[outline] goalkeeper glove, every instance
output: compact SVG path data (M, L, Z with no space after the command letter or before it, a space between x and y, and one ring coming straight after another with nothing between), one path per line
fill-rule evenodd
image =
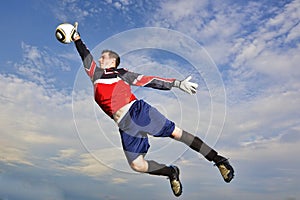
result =
M187 77L187 78L181 81L175 80L174 83L174 87L176 87L189 94L195 94L197 89L198 85L197 83L190 82L190 81L192 77L190 76Z
M74 41L78 39L80 39L80 35L77 30L78 26L78 22L75 22L73 32L71 36L72 40Z

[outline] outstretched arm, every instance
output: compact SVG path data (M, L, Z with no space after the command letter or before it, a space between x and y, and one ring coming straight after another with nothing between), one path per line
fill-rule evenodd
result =
M84 67L85 70L88 75L89 76L91 80L93 80L94 74L97 66L90 52L85 45L81 39L77 39L79 40L75 40L75 45L78 52L82 60Z
M75 30L76 30L73 35L72 38L73 39L77 50L81 58L86 72L92 81L97 67L96 63L93 59L93 57L88 49L81 39L80 35L78 34L77 29L78 23L75 23Z
M191 76L190 76L185 79L181 81L174 79L163 78L155 76L147 76L129 71L125 69L119 72L121 72L121 76L123 80L124 80L131 85L147 87L149 87L162 90L170 90L172 87L176 87L187 93L192 94L196 93L196 92L198 85L197 83L190 82Z
M129 71L126 69L122 69L122 71L120 71L121 77L122 79L131 85L138 86L146 87L150 87L156 89L165 90L169 90L173 87L175 79L171 79L163 78L155 76L147 76L137 73Z

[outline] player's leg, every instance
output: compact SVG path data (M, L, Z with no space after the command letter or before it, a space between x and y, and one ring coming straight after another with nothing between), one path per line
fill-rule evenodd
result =
M148 138L143 136L144 135L142 132L138 132L135 136L128 134L120 129L120 132L123 149L126 157L131 168L135 171L143 173L147 173L153 175L165 176L169 178L171 186L173 192L175 196L180 196L182 192L182 187L181 183L179 179L179 169L175 166L167 166L163 164L158 163L154 161L145 161L144 156L147 152L150 146L148 142Z
M165 176L169 178L172 190L175 196L180 196L182 193L182 185L179 178L179 168L175 166L167 166L164 164L157 163L156 161L150 160L146 160L144 159L144 155L140 155L132 161L130 163L131 168L137 172L146 173L153 175L161 176Z
M200 153L209 161L213 161L220 171L221 174L225 182L229 182L233 179L234 175L234 171L232 167L229 163L227 159L217 153L214 149L209 146L203 141L198 137L187 132L177 127L176 126L172 134L172 137L177 140L187 145L192 149Z

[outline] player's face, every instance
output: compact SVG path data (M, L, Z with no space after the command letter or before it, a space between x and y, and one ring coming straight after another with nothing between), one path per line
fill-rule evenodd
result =
M100 67L100 68L104 69L108 68L115 67L115 60L114 58L110 58L109 55L109 54L110 53L106 52L102 54L98 61L99 61Z

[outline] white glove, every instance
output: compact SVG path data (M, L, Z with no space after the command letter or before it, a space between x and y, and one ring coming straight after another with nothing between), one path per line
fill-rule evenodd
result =
M73 32L71 37L74 42L75 40L78 36L80 36L77 30L78 26L78 22L75 22Z
M192 77L190 76L187 77L187 78L181 81L175 80L174 83L174 87L177 87L183 91L188 93L189 94L195 94L198 87L198 84L196 83L190 82L190 81Z

